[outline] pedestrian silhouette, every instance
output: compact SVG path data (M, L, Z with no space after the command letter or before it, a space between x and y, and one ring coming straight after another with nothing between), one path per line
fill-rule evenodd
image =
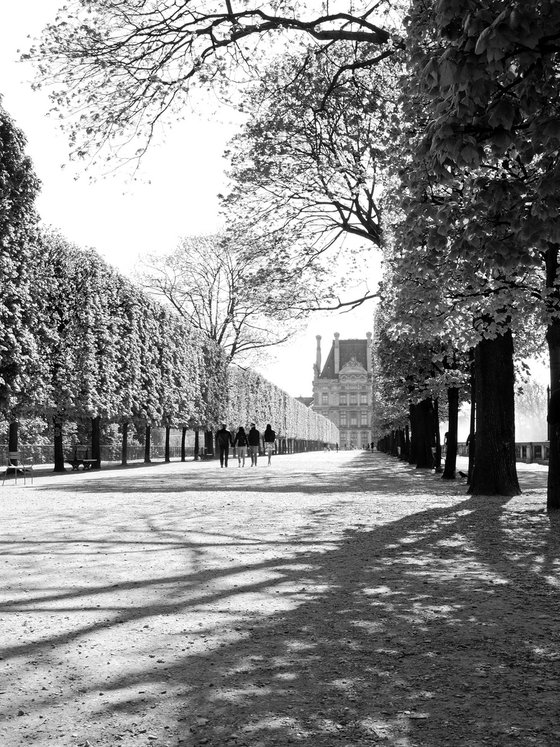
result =
M271 457L274 451L275 445L275 441L276 435L270 424L267 424L266 428L264 432L264 443L265 451L268 457L268 465L272 464L271 463Z
M228 466L229 447L232 443L231 433L226 429L226 424L223 424L216 434L216 444L219 455L220 465L222 468Z
M249 431L248 438L248 448L251 459L251 466L257 466L257 460L259 451L260 441L260 432L256 428L255 423L251 423L251 427Z

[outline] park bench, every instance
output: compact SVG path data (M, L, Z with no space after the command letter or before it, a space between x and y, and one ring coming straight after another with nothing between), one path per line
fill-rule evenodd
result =
M88 456L90 453L89 447L82 445L77 445L74 450L72 457L66 460L72 467L72 471L77 471L81 465L84 470L90 470L97 465L97 460Z

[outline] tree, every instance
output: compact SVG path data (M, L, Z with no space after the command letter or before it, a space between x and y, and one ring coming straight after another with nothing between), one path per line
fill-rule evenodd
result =
M294 268L290 274L280 267L262 261L260 252L253 245L245 246L228 235L183 238L174 252L167 256L155 255L147 257L142 264L139 278L144 287L157 296L166 299L178 314L216 343L224 350L229 360L248 358L254 352L287 341L295 328L291 318L297 303L308 297L309 286L316 285L309 274L308 284L302 282L302 273Z
M390 27L388 14L396 3L386 0L374 3L362 2L351 12L330 11L328 2L318 11L303 2L296 4L283 0L267 5L237 4L237 0L226 0L225 5L207 3L202 0L178 4L173 0L151 3L122 0L74 0L60 9L54 22L46 27L39 44L23 56L37 61L39 84L58 84L52 95L55 108L75 114L69 126L73 153L77 156L92 155L108 144L125 139L129 144L128 156L134 158L144 152L158 123L166 118L175 119L181 113L194 85L214 86L256 75L272 48L278 49L288 37L293 45L312 39L316 54L328 54L341 43L352 43L367 50L360 67L374 67L380 59L401 45L400 36ZM352 70L351 65L341 75Z
M478 420L483 429L476 439L476 455L471 490L476 493L509 493L518 491L513 438L513 347L510 332L517 327L543 272L535 274L541 248L545 250L548 278L556 277L556 263L547 248L558 239L558 203L550 184L557 179L556 93L558 84L555 34L560 25L560 15L554 2L508 3L490 0L478 3L414 3L408 22L407 44L414 74L411 101L421 102L424 121L415 144L414 163L422 165L407 180L413 196L406 214L417 235L409 247L414 251L424 242L442 247L449 257L471 257L472 271L464 287L482 301L472 320L480 338L476 344ZM550 292L540 295L543 315L557 313L556 291L551 283ZM445 235L448 225L456 226L454 236ZM432 230L426 230L426 217L431 213Z
M34 173L30 159L25 154L25 139L23 135L0 104L0 348L0 409L8 419L16 419L26 401L25 393L31 392L37 384L35 376L39 362L33 331L36 319L31 295L35 260L35 232L37 217L35 210L35 199L39 189L39 182Z
M304 261L325 250L342 234L349 234L377 246L382 242L381 210L378 204L382 177L387 173L391 157L389 148L396 128L396 59L390 65L380 62L374 72L359 67L363 55L352 47L340 46L327 57L316 57L311 49L303 49L275 62L265 70L259 83L246 93L242 106L249 118L233 141L229 154L232 164L230 176L233 186L225 201L225 209L242 221L250 221L255 231L276 232L281 235L291 230ZM341 70L353 63L356 67L344 85L338 77Z

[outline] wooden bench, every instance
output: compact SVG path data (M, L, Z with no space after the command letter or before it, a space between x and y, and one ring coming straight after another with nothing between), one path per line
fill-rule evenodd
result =
M91 453L87 446L79 445L75 447L72 458L67 459L67 461L72 467L72 471L77 471L81 465L85 471L94 468L97 464L97 460L88 455Z

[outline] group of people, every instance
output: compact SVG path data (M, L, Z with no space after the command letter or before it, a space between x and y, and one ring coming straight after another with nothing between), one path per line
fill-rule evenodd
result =
M222 424L220 429L216 432L216 446L222 468L228 466L229 448L233 447L237 455L239 467L244 467L246 458L249 454L251 461L251 466L257 466L257 461L259 454L261 439L260 431L256 427L255 423L251 423L249 432L247 434L243 426L239 427L235 437L227 429L226 424ZM268 465L271 465L271 458L275 448L276 433L268 423L263 435L264 449L268 459Z

